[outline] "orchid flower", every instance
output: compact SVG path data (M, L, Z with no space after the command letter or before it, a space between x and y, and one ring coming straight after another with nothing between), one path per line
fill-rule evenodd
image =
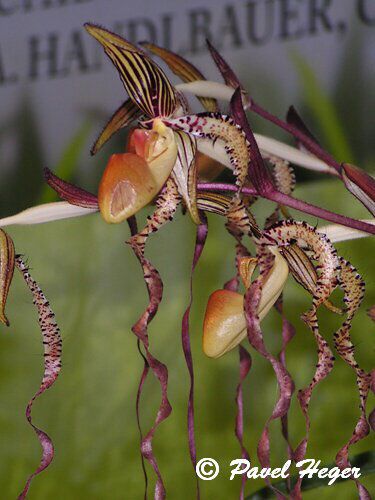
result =
M312 382L297 395L306 423L306 435L293 451L288 440L289 451L296 462L305 456L310 426L308 410L313 388L332 371L334 358L327 342L320 333L317 312L321 305L336 314L345 314L346 318L334 337L336 351L355 372L359 390L361 414L355 433L337 455L338 465L346 467L349 447L367 435L369 426L366 414L366 403L370 387L370 374L357 364L350 338L351 322L363 299L364 283L354 267L337 254L333 242L375 235L374 219L358 220L329 211L293 197L295 178L292 164L335 176L373 213L375 193L374 180L356 166L340 165L321 148L293 108L289 111L287 123L278 119L255 104L221 55L209 44L211 54L226 83L206 82L202 73L180 56L148 42L139 47L100 26L85 24L87 31L99 42L117 70L128 96L127 100L115 111L93 146L91 153L95 155L114 134L124 128L130 128L125 152L112 154L105 167L95 195L58 177L45 168L45 179L63 201L37 206L0 220L0 227L22 224L37 224L99 212L106 223L128 223L131 233L128 242L140 263L149 296L148 306L132 329L138 340L145 364L137 399L137 415L139 419L139 398L150 367L160 384L162 397L154 425L146 435L141 434L141 458L149 461L156 475L155 498L165 498L165 486L151 445L157 427L172 412L168 396L168 369L150 351L148 325L157 312L163 293L163 284L159 273L145 255L147 238L172 219L181 204L197 228L197 237L192 266L192 275L203 250L208 231L206 213L218 214L226 219L226 228L236 242L236 276L221 289L213 292L208 301L203 328L203 352L216 359L240 345L241 378L237 394L239 415L242 410L242 383L250 368L249 354L242 344L247 339L252 347L270 362L275 372L280 392L278 402L263 431L258 446L258 456L262 466L269 466L269 422L279 418L285 421L294 389L293 381L285 365L285 347L292 337L291 330L282 310L282 294L289 274L312 296L312 305L302 318L314 336L318 349L318 363ZM0 229L0 280L0 320L6 324L5 305L15 266L21 271L38 309L45 351L45 371L41 387L28 406L27 417L38 436L43 449L41 464L28 480L21 496L26 497L32 478L48 466L53 456L52 442L46 434L34 426L31 420L32 401L54 382L60 370L61 338L49 304L19 256L14 257L14 247L10 236ZM194 428L194 375L189 333L189 317L193 294L182 321L182 343L190 378L188 409L188 439L192 464L197 464ZM283 352L279 358L272 355L265 346L260 322L274 307L283 315ZM297 141L297 148L252 132L246 116L245 109L256 112L291 133ZM262 229L250 210L251 205L262 198L273 201L276 205ZM292 219L289 208L327 220L333 224L315 228L302 221ZM184 83L173 86L164 72L148 53L160 58ZM136 217L143 208L152 203L156 206L143 229L138 230ZM196 94L205 112L191 112L185 93ZM337 307L330 300L331 295L338 286L344 293L344 308ZM221 183L216 180L224 168L230 168L234 183ZM236 432L243 454L242 421L238 418ZM218 101L230 101L230 109L222 113ZM249 255L248 242L255 246L255 256ZM299 499L301 484L296 483L294 494ZM364 494L364 487L356 480L358 490ZM240 279L245 290L242 294L238 291ZM256 268L260 273L252 280Z

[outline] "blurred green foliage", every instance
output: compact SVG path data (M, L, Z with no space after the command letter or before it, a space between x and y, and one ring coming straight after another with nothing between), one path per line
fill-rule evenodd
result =
M59 177L66 180L72 181L75 175L78 170L80 158L89 138L89 134L91 131L91 123L88 121L84 121L72 138L63 152L60 160L54 169L54 173ZM42 187L42 192L40 196L39 203L45 203L58 200L57 194L46 184Z
M30 500L123 499L142 498L143 480L139 455L139 439L135 415L135 397L143 364L137 351L135 337L129 330L147 303L147 295L138 263L124 242L128 235L127 225L109 226L96 215L80 219L10 230L18 252L26 252L34 275L51 301L61 327L64 341L62 372L55 386L35 404L34 422L50 434L56 446L56 457L50 468L35 479L30 492ZM156 432L154 445L170 498L194 499L195 478L189 459L186 430L186 412L189 382L181 346L181 318L188 301L188 283L194 240L194 228L189 218L179 214L176 220L150 239L147 254L160 271L165 285L164 300L150 328L151 351L169 367L170 378L169 393L174 413ZM228 499L238 497L240 480L228 481L229 462L241 454L233 431L236 411L234 397L238 376L238 355L235 351L218 360L206 359L201 350L202 319L208 295L233 275L233 242L224 232L223 221L216 217L209 217L209 239L195 276L191 331L196 381L196 424L198 457L213 457L221 464L222 473L215 481L201 482L202 498ZM29 474L41 459L39 443L24 417L25 405L39 385L43 362L40 336L32 303L20 276L16 275L9 299L8 316L11 321L11 329L0 328L0 393L1 457L0 484L1 498L16 498ZM311 405L312 431L307 456L329 464L339 448L350 436L359 414L354 373L338 359L333 372L315 391ZM244 388L245 410L245 442L255 462L257 440L277 398L277 388L272 368L255 353L252 370ZM372 324L365 311L375 300L373 261L368 257L375 252L375 241L366 239L337 245L339 252L353 263L369 284L365 302L353 325L353 336L359 362L368 370L374 357ZM315 345L311 333L298 318L310 305L310 297L290 279L285 294L285 312L299 329L287 352L288 365L298 388L306 385L311 378L316 361ZM344 189L337 180L308 184L297 190L297 196L355 216L367 216L366 212ZM143 429L150 429L160 400L159 386L152 374L147 381L141 404ZM273 312L263 323L267 344L274 354L280 350L280 318ZM318 490L320 499L356 498L355 488L351 481ZM271 425L272 462L276 467L285 462L286 452L277 422ZM304 435L304 422L297 402L293 401L290 418L291 441L296 444ZM342 320L328 311L321 311L321 331L332 344L332 334ZM369 449L371 442L369 438L352 448L353 454ZM261 201L256 215L262 219L271 206ZM246 494L264 486L259 481L248 481ZM374 488L374 478L369 476L362 481L369 489ZM309 500L317 497L312 490L303 497Z
M345 136L345 131L337 114L334 103L329 97L327 92L322 88L312 67L302 57L295 53L292 57L301 81L303 92L303 99L319 126L320 133L324 138L328 148L339 161L344 161L348 163L354 163L354 158L348 142Z
M43 179L42 172L44 164L44 158L43 149L35 114L29 99L24 97L14 115L13 119L5 121L0 128L0 150L4 151L4 143L7 141L15 150L13 161L10 165L4 163L3 154L0 163L0 169L2 173L0 187L0 209L2 216L7 215L12 212L17 211L32 205L38 197Z

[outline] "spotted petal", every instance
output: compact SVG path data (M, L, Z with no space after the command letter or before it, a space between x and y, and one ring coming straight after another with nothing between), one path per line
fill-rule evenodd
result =
M32 419L32 410L35 400L54 384L61 370L61 361L62 341L59 328L56 322L55 316L50 307L49 302L43 292L30 274L27 266L22 260L20 256L16 257L16 265L23 277L32 295L34 304L38 312L38 321L40 328L42 337L44 356L44 371L42 380L38 390L29 402L26 409L26 418L34 430L38 438L42 448L42 457L39 465L36 469L29 477L22 492L19 497L19 500L25 500L33 478L39 474L49 466L53 459L54 453L54 447L51 438L43 431L35 426Z
M177 131L181 131L198 138L208 139L212 143L216 144L218 142L224 143L223 145L227 162L229 162L236 178L236 183L239 190L243 185L248 172L249 156L249 145L243 131L240 126L235 123L233 119L229 116L218 113L201 113L172 119L167 119L163 120L166 125Z
M234 89L240 87L242 99L244 107L248 107L250 103L248 94L242 85L236 74L225 60L212 44L209 40L206 40L210 53L224 80L226 84Z

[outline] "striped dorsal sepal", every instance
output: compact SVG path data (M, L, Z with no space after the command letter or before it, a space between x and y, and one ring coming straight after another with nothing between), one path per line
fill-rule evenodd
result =
M145 115L149 117L166 117L172 115L178 105L175 90L162 70L143 50L137 47L120 36L96 25L86 23L85 28L103 47L106 54L111 60L118 71L120 77L129 96L142 112Z
M198 81L207 80L204 76L196 67L181 56L167 49L158 46L149 42L142 42L141 45L149 50L153 54L159 57L168 65L169 69L183 81L187 83ZM216 99L197 96L205 110L209 112L218 112L218 104Z

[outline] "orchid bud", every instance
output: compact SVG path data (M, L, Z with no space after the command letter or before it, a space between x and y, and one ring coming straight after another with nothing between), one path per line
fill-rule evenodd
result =
M244 312L244 295L228 290L217 290L211 294L209 298L204 319L203 334L203 350L206 355L210 357L217 358L230 351L245 339L247 333L246 320ZM270 247L270 251L276 256L273 265L264 282L258 309L259 320L261 320L265 317L280 295L283 289L288 276L289 270L287 263L276 248ZM246 286L249 287L251 283L251 276L255 268L254 259L245 258L240 264L240 272Z

